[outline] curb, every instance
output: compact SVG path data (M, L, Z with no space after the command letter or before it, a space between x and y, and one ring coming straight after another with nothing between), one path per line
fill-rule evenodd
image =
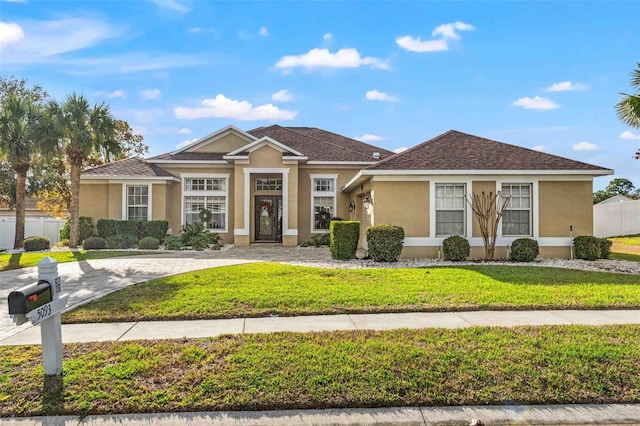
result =
M254 426L316 425L321 426L339 425L360 426L368 425L385 426L401 425L405 426L468 425L475 419L480 420L485 425L616 425L640 425L640 404L589 404L587 405L528 405L437 407L378 408L366 409L289 410L285 411L244 411L173 413L155 413L87 416L58 416L19 418L0 418L0 424L4 426L48 425L65 426L108 426L123 425L136 426L190 424L220 426L235 426L239 425Z

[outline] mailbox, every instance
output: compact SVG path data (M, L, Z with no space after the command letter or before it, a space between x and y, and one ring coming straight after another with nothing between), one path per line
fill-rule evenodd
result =
M36 284L32 284L11 292L8 297L9 311L9 315L15 315L26 314L52 301L52 291L50 285L47 281L41 280Z

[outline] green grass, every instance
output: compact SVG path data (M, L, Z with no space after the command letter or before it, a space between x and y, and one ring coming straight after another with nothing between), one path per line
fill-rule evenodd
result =
M117 251L105 250L103 251L66 251L44 252L28 252L9 254L0 254L0 271L10 270L36 266L43 258L48 256L54 259L59 263L63 263L97 259L101 259L155 253L146 251Z
M328 269L268 263L258 263L202 270L160 279L129 287L101 298L63 316L63 322L98 322L250 317L276 314L289 316L298 315L374 312L490 310L525 309L592 309L640 307L640 279L638 275L618 274L528 266L475 265L456 267L360 269Z
M640 403L640 325L599 327L577 326L403 330L320 333L282 333L255 335L223 336L211 339L120 342L64 345L63 379L43 381L39 346L0 347L0 416L66 415L231 410L310 409L314 408L453 405L603 403Z
M624 260L640 262L640 235L629 235L631 236L619 237L612 237L608 239L613 242L611 258L618 260Z

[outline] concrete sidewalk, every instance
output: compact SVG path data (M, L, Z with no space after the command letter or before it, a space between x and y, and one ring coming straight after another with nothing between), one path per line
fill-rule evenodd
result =
M286 331L299 332L347 330L384 330L404 328L458 328L476 326L492 326L509 327L531 325L564 325L573 324L596 325L623 324L640 324L640 310L551 310L549 311L478 311L464 312L416 313L355 314L289 317L246 318L211 320L134 322L79 324L67 324L62 327L63 343L152 339L173 339L210 337L226 334L240 334L263 333ZM40 344L41 340L39 326L25 328L20 332L0 341L0 345Z
M37 425L58 426L147 426L200 425L223 426L274 426L309 425L326 426L345 425L354 426L369 425L386 426L469 425L472 419L480 419L485 426L508 425L637 425L640 418L640 404L605 404L601 405L530 405L435 407L414 407L354 409L300 410L274 411L256 411L181 413L160 413L90 416L83 417L75 416L40 417L0 419L0 426L33 426Z

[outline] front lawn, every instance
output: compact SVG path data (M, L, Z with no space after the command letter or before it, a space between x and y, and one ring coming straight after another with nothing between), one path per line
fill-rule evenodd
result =
M361 269L329 269L268 263L258 263L201 270L156 280L125 288L63 315L63 322L105 322L250 317L274 314L290 316L296 315L379 312L484 310L640 308L640 276L531 266L474 265L454 267Z
M578 326L402 330L319 333L283 333L229 336L207 339L68 344L64 346L63 378L59 381L49 380L44 385L39 346L0 347L0 416L67 415L228 410L260 410L356 407L550 404L640 403L640 325L598 327Z
M0 271L17 269L35 266L44 258L48 256L54 259L59 263L63 263L97 259L103 259L107 258L129 256L153 253L155 252L135 250L137 251L113 251L109 250L99 251L66 251L42 252L27 252L8 254L0 254Z
M640 262L640 235L629 235L631 236L619 237L613 237L609 238L613 243L611 250L612 250L611 259L622 260L636 261Z

